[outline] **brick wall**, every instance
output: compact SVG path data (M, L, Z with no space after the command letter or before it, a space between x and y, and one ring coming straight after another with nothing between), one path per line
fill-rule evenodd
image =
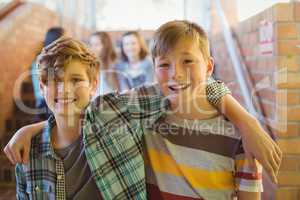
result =
M269 194L269 197L280 200L296 200L300 199L300 98L300 3L279 3L244 21L239 23L232 23L232 28L236 41L235 46L237 47L239 56L245 65L245 68L249 75L249 80L254 84L249 84L253 100L256 105L260 104L270 133L271 132L277 136L279 144L283 151L284 155L278 178L279 184L275 194ZM220 31L220 27L212 26L211 42L213 55L215 59L216 67L215 71L216 75L226 82L233 91L233 95L243 103L239 85L237 84L231 61L228 54L222 33ZM272 24L271 28L273 35L273 42L267 42L273 49L272 53L267 53L263 49L264 46L262 38L259 34L262 29L264 22L268 22ZM215 16L215 20L211 25L221 24Z

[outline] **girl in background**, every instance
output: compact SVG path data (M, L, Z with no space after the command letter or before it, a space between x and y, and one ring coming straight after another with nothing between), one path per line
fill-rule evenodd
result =
M121 41L121 62L117 63L117 68L119 72L120 89L123 90L134 88L145 84L154 82L153 65L151 58L149 57L149 53L145 41L139 33L135 31L131 31L123 34Z
M97 96L112 92L115 90L119 90L119 83L117 77L117 72L115 68L115 64L117 56L115 51L113 45L112 41L108 33L104 32L96 32L91 35L89 39L89 43L90 47L93 52L100 60L102 64L101 67L101 72L100 74L98 87L96 95Z

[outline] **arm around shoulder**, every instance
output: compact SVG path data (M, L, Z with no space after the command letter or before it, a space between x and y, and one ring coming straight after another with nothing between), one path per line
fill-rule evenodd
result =
M46 123L46 121L42 121L44 122L41 122L25 126L18 130L13 136L5 147L4 150L5 155L6 155L12 164L23 163L27 163L29 159L29 151L31 143L31 139L36 135L45 127Z

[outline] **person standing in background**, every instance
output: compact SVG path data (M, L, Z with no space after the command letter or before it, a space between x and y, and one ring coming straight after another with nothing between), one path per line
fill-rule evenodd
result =
M140 34L136 31L130 31L123 34L121 41L121 61L117 64L117 68L119 71L119 75L120 85L120 89L123 90L129 89L140 86L145 84L149 84L154 82L153 65L151 58L149 57L149 53L145 41Z
M99 58L102 64L101 67L101 72L99 76L99 80L100 84L98 84L98 88L95 96L97 96L109 93L114 91L115 90L119 90L119 82L117 76L117 72L115 68L115 66L117 55L114 49L114 47L111 38L107 32L95 32L90 36L89 41L90 48L95 55Z

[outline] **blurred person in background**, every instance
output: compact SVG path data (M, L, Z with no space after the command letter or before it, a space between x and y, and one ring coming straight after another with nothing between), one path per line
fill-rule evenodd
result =
M115 90L119 90L119 82L117 77L117 73L115 67L117 55L114 48L111 38L107 32L95 32L90 36L89 41L90 48L97 57L98 57L102 64L101 67L101 72L99 76L99 80L100 84L98 84L97 92L95 96L97 96L109 93L114 91Z
M149 84L154 82L154 74L153 64L151 59L149 53L146 43L144 39L137 31L130 31L123 34L121 41L121 61L117 64L117 68L122 76L119 76L120 84L120 89L123 90L134 88L145 84Z

